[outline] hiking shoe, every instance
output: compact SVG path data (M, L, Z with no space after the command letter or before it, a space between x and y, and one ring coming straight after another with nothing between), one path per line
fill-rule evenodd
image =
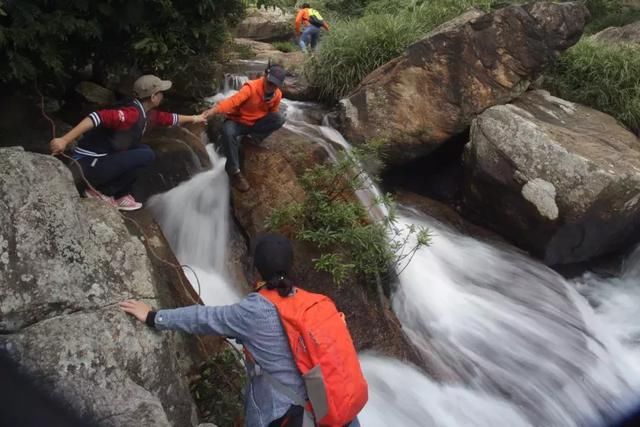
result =
M113 197L108 196L96 190L89 188L87 188L84 193L84 195L86 198L102 200L112 206L117 208L118 206L116 202Z
M128 194L120 198L115 201L119 210L126 211L134 211L143 207L142 203L138 202L134 199L132 195Z
M231 178L231 185L236 189L241 192L247 192L250 188L250 186L248 182L240 171L233 173L230 178Z

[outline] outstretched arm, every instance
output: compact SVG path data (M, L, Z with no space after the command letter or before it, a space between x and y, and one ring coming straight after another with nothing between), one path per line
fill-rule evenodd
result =
M246 298L237 304L216 307L197 305L175 309L152 311L150 307L143 302L131 300L120 303L120 307L126 312L148 325L161 330L178 330L193 334L226 336L246 340L251 334L253 327L251 319L255 319L256 302L254 296Z

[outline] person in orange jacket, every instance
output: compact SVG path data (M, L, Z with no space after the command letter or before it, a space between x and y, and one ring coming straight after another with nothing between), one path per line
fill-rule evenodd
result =
M203 113L204 118L215 114L224 114L226 118L222 128L222 148L227 159L226 164L226 169L231 179L231 186L244 193L250 189L250 185L241 172L239 155L240 139L243 135L248 135L258 140L262 140L283 126L285 121L284 116L278 111L282 95L281 89L286 73L280 65L271 65L266 69L263 77L247 82L236 94L221 101L216 105Z
M329 27L318 11L312 8L309 3L303 3L296 17L295 24L295 28L296 34L299 38L299 45L303 52L307 53L309 50L314 51L318 42L320 34L322 28L329 30Z

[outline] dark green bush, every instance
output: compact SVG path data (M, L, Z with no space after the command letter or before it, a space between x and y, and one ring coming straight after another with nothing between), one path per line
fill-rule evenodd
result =
M243 10L241 0L218 1L211 0L24 0L7 2L0 0L0 84L9 85L29 84L35 80L64 86L78 72L90 65L95 81L104 81L109 74L120 74L131 70L158 73L170 78L187 74L202 68L202 58L214 58L226 39L228 26L234 23L242 16Z
M571 101L587 105L616 117L621 122L637 133L640 129L640 46L628 44L616 44L602 43L586 38L567 51L552 65L547 74L546 85L553 94Z
M242 419L244 411L243 398L243 387L246 380L246 374L237 351L226 349L213 356L200 366L198 374L192 379L190 388L199 411L201 420L205 422L210 422L222 426L235 426L238 419Z
M622 0L587 0L586 4L592 16L592 20L585 29L585 33L592 34L600 31L608 27L615 26L623 26L640 20L640 10L635 10L624 6Z

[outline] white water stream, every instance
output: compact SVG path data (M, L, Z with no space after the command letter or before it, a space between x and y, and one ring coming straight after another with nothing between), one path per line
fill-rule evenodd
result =
M370 401L360 416L363 426L603 426L625 408L638 402L640 381L640 249L626 261L623 274L618 278L601 278L591 273L571 283L540 263L505 245L500 247L464 236L419 213L407 209L400 222L428 226L434 233L432 245L419 251L401 275L393 300L393 308L414 345L458 382L438 384L413 367L397 361L370 354L361 355L362 365L370 386ZM228 304L240 298L240 292L227 278L225 267L229 228L229 189L223 161L209 148L215 167L151 201L151 208L180 261L195 268L201 283L203 300L210 305ZM286 101L287 128L323 145L331 152L336 145L350 148L341 135L329 127L310 125L305 118L305 104ZM360 200L369 205L374 196L364 194ZM234 87L229 87L216 100L229 95Z

